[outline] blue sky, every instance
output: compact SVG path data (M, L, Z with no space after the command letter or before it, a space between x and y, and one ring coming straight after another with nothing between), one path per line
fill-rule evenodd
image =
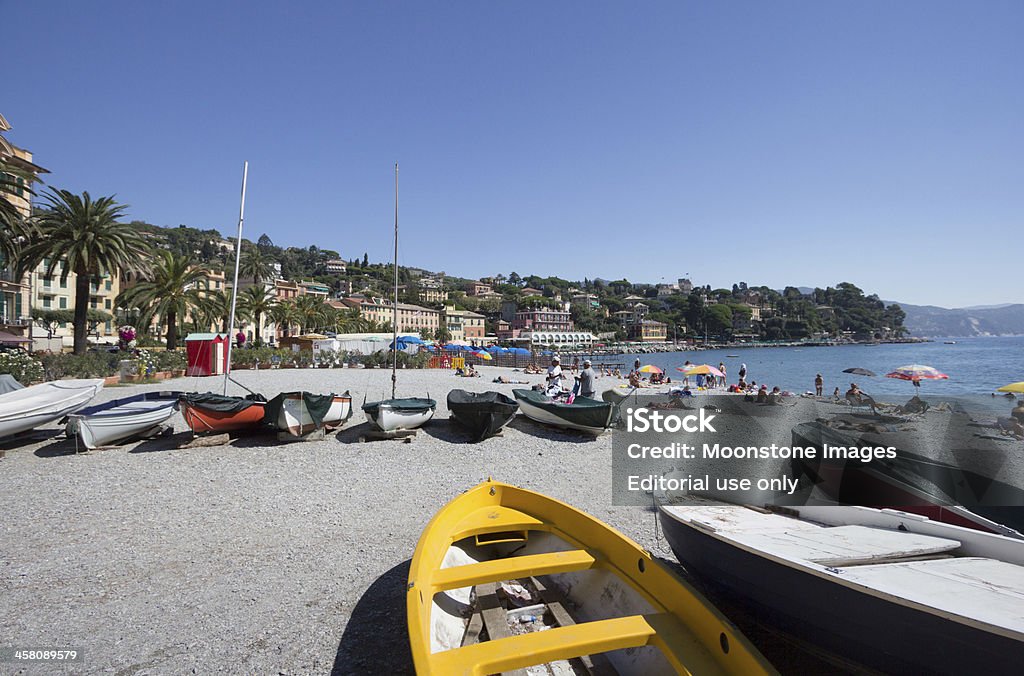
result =
M346 258L390 259L394 163L401 163L401 262L471 278L502 272L660 282L688 274L699 284L826 285L848 280L887 299L950 306L1024 301L1019 281L1024 193L1024 3L1016 2L423 2L0 2L8 58L0 110L13 127L7 138L34 152L53 186L116 196L130 205L129 216L158 224L235 229L242 160L251 162L245 234L253 239L266 232L277 244L337 249Z

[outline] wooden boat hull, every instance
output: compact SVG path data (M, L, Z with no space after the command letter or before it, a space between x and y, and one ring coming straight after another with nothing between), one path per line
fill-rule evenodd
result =
M191 403L187 398L182 398L180 406L183 418L190 429L196 434L215 434L245 431L255 431L263 426L265 413L265 402L254 401L242 410L232 411L225 411L213 409L203 405Z
M84 407L103 388L104 379L81 379L77 380L53 381L12 391L0 396L0 438L18 434L57 420Z
M337 429L342 427L352 417L352 402L351 395L347 391L342 395L334 395L330 409L324 419L324 426L329 429Z
M77 435L82 445L89 449L115 444L141 435L161 425L171 418L178 409L181 392L153 392L116 400L82 410L68 416L66 431L69 437Z
M496 434L515 417L519 407L517 402L506 395L497 392L473 393L462 390L454 390L448 393L447 404L452 419L467 429L476 443Z
M554 401L544 395L539 395L531 390L517 390L512 391L524 415L537 422L564 429L572 429L596 436L600 435L613 425L617 406L610 403L577 397L576 403L566 404Z
M843 580L843 567L820 567L814 570L802 569L767 553L732 543L718 536L713 528L688 523L661 505L660 511L662 531L679 561L713 590L748 608L763 623L849 661L888 673L962 674L967 673L1005 674L1018 673L1024 648L1021 642L976 623L958 621L912 603L896 603L892 595L872 591ZM915 519L928 520L905 513L905 523L914 529ZM976 536L1016 542L1003 537L978 532ZM861 508L827 507L818 509L869 509ZM947 529L958 527L938 524ZM931 584L941 586L941 579Z
M433 417L436 407L436 403L433 399L419 398L385 400L364 404L363 408L364 414L368 422L382 432L391 432L416 429L426 423Z
M454 499L436 514L423 532L412 561L407 589L407 607L410 643L417 674L489 674L579 658L604 660L620 674L687 673L772 674L771 667L734 626L699 594L638 545L605 524L561 502L527 490L489 480ZM508 616L494 594L494 583L519 580L544 599L543 618L552 618L546 629L512 636L506 624ZM478 643L481 625L491 639Z

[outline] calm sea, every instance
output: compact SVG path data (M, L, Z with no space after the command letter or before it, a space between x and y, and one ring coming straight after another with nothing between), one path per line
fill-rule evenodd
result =
M643 364L655 364L675 379L681 375L674 369L689 360L697 364L726 365L729 384L736 382L741 364L747 365L747 380L796 392L813 391L816 373L822 373L827 395L837 386L843 394L854 381L865 391L872 394L900 396L913 394L912 383L883 377L889 372L902 365L921 364L931 366L948 375L950 380L922 382L922 395L988 395L1000 386L1024 380L1024 336L937 339L931 343L908 344L857 345L827 347L733 348L729 349L617 356L613 359L631 365L637 355ZM865 368L876 373L877 377L852 376L841 371L853 367ZM956 345L945 344L943 340L956 340Z

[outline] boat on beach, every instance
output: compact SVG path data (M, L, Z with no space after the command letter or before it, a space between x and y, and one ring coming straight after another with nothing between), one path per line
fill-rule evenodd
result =
M227 356L221 395L212 392L184 394L180 399L181 411L186 423L194 434L215 434L235 432L254 432L264 427L266 399L263 395L250 391L246 396L227 396L227 386L231 371L232 343L230 336L235 327L237 296L240 263L248 164L244 162L239 217L235 251L234 277L228 326L229 339L226 343Z
M453 420L468 429L474 441L478 442L495 435L514 418L520 405L513 399L504 394L497 392L474 393L459 389L448 392L447 405Z
M805 475L828 497L840 503L893 508L925 516L932 520L1004 535L1024 540L1024 490L966 469L899 449L895 458L879 458L866 462L817 454L812 458L797 456L791 462L793 476ZM793 445L822 449L825 444L831 447L886 446L889 442L882 435L838 430L818 421L798 424L792 431Z
M301 391L280 393L265 404L265 424L297 437L306 435L321 429L333 429L341 426L351 415L351 397L347 392L343 395L322 395Z
M395 211L394 234L394 287L392 328L393 332L392 349L392 385L391 398L372 402L364 402L362 408L367 421L379 432L389 435L393 433L414 430L429 421L433 416L436 409L436 401L429 398L396 398L397 379L398 339L397 335L398 319L398 290L399 286L398 269L398 166L396 162L395 169Z
M514 389L513 394L518 402L523 413L530 419L543 424L566 429L571 429L597 436L613 425L618 408L614 403L579 396L575 398L571 404L556 400L544 393L534 390Z
M80 442L88 449L111 445L155 432L178 411L180 398L183 393L175 391L148 392L130 397L117 399L80 410L68 416L65 433L70 437L77 436Z
M245 397L220 395L208 392L206 393L190 393L182 395L180 403L183 418L194 434L216 434L233 432L256 431L264 425L266 401L261 395L249 395Z
M104 379L79 379L47 382L10 391L0 395L0 439L31 430L42 425L55 421L84 407L103 388Z
M564 503L535 492L489 480L453 499L434 516L422 533L411 563L406 596L410 645L416 672L421 675L506 673L539 665L543 670L518 673L719 674L775 674L773 668L726 617L659 560L610 526Z
M678 560L711 588L748 609L765 624L841 658L885 673L984 674L1018 674L1024 651L1024 541L931 520L923 516L895 510L840 506L785 508L776 513L755 507L724 505L685 495L679 502L662 499L658 507L662 530Z

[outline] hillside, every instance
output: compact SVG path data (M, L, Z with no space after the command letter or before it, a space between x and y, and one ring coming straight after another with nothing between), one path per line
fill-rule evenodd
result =
M919 306L899 303L906 315L904 324L912 335L929 337L934 336L957 336L1024 335L1024 304L1016 304L1000 306L950 309L933 306Z

